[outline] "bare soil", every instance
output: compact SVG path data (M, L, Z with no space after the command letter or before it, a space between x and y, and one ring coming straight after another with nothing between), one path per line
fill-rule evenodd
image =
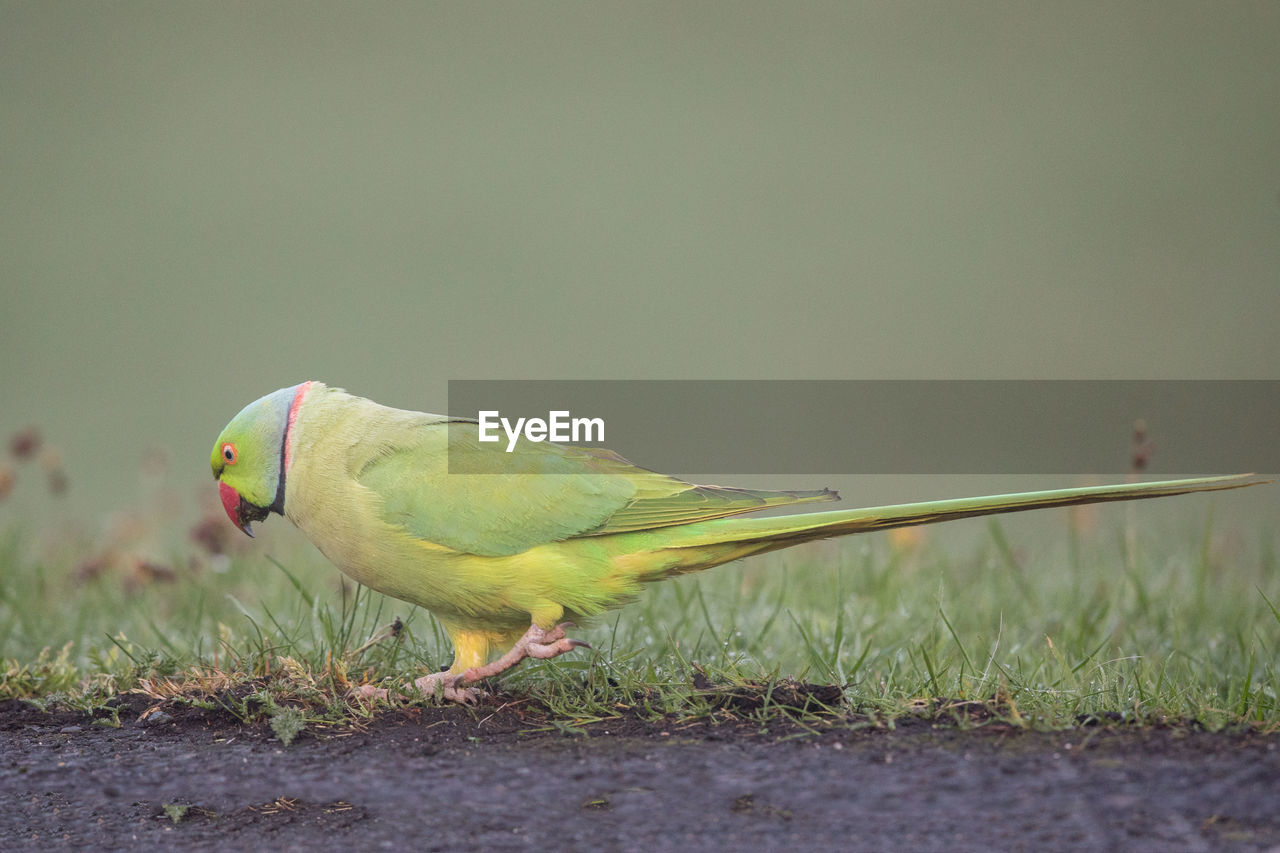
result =
M913 718L886 729L835 720L815 728L795 724L646 722L628 718L593 724L576 734L535 730L546 722L520 703L493 700L477 709L418 707L383 712L361 727L309 728L286 748L266 724L243 725L230 715L171 703L139 720L154 704L139 695L119 698L119 728L71 711L47 713L17 701L0 702L0 843L6 849L212 849L574 850L779 849L800 850L1280 850L1280 735L1091 725L1068 733L1033 733L994 723L967 730Z

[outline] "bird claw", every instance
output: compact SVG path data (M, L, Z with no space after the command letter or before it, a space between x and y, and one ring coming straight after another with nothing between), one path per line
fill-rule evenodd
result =
M479 704L480 699L488 697L487 692L477 687L445 687L442 692L444 698L456 703L473 707Z
M353 689L349 695L356 698L388 701L392 699L413 700L423 698L435 699L441 698L457 703L473 706L489 694L479 688L459 686L463 676L451 676L447 673L433 673L415 680L406 692L393 691L367 684Z
M537 659L549 659L577 648L587 646L583 641L561 637L553 642L529 643L525 646L525 656Z
M475 705L484 692L476 688L460 687L463 676L444 672L442 673L432 673L417 679L413 682L413 686L422 696L433 698L441 697L462 704Z

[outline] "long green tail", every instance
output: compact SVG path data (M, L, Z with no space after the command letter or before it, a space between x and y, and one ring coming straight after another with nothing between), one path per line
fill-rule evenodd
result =
M1271 482L1249 475L1243 475L1065 489L915 503L871 508L830 511L791 516L754 519L722 519L684 527L667 545L673 548L680 548L731 544L745 546L739 556L762 553L808 541L863 532L934 523L956 519L1045 508L1162 497L1193 493L1241 488Z

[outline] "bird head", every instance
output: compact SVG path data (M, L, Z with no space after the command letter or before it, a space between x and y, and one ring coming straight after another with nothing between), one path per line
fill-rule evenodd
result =
M272 510L283 515L288 448L288 433L302 399L311 383L302 383L267 395L246 406L223 430L214 445L211 457L212 472L219 485L221 502L230 520L247 535L252 536L251 522L265 519Z

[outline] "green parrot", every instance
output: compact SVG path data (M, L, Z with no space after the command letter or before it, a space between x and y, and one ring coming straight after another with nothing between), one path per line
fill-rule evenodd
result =
M1246 477L1220 477L1070 489L750 519L735 516L770 507L838 500L833 491L760 491L693 484L644 469L607 450L522 441L511 455L499 444L480 442L476 421L389 408L312 380L267 395L245 407L219 435L210 458L223 505L232 523L251 536L251 523L276 512L294 522L330 561L356 582L431 611L447 631L456 652L451 668L416 679L418 690L460 702L474 702L480 691L468 685L502 672L526 657L548 659L586 644L566 636L566 628L633 599L642 584L817 539L997 513L1235 488L1258 483ZM468 470L504 472L448 474L448 453L465 455ZM385 696L387 692L366 688L364 694Z

